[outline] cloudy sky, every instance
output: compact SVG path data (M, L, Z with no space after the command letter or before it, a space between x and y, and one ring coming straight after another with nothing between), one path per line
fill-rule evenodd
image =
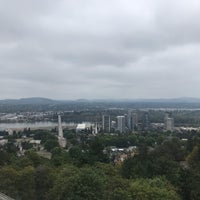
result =
M194 0L79 0L0 0L0 99L30 97L44 97L56 99L103 98L162 98L185 97L200 97L200 0Z

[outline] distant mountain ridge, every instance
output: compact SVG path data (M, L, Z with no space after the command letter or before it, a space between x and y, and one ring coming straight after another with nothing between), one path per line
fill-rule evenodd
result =
M15 104L13 105L22 104L50 104L54 102L54 100L46 98L36 97L31 97L33 98L28 98L14 99L10 99L0 100L0 104Z
M200 98L185 97L182 97L178 98L167 98L151 99L143 99L133 100L139 102L141 101L142 102L158 102L163 103L161 102L171 103L169 102L174 103L200 103Z
M73 102L74 103L89 103L96 102L107 103L114 102L135 103L178 103L200 103L200 98L183 97L179 98L173 98L149 99L86 99L68 100L55 100L47 98L39 97L33 97L31 98L12 99L8 99L0 100L0 104L12 105L35 104L57 104Z

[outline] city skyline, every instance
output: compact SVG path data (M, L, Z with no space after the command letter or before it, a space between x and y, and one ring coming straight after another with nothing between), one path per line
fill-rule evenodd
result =
M199 27L200 13L200 2L196 0L161 1L153 0L148 1L114 0L109 1L101 0L76 1L66 0L59 1L47 0L42 1L36 0L22 0L10 2L3 0L0 3L0 58L0 99L15 99L31 97L43 97L53 99L142 99L176 98L183 97L195 97L200 98L199 60L200 54L200 31Z

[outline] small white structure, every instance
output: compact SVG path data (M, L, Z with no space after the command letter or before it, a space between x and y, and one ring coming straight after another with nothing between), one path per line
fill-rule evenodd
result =
M10 129L5 130L9 133L8 134L12 136L13 135L13 131L14 130Z
M4 140L0 140L0 146L3 146L8 143L8 139L2 139Z
M40 145L41 141L42 140L30 140L29 144L30 143L31 144Z
M80 124L78 124L76 130L77 133L85 130L86 128L86 124L84 123Z
M13 200L15 199L11 198L8 196L2 193L0 193L0 200Z

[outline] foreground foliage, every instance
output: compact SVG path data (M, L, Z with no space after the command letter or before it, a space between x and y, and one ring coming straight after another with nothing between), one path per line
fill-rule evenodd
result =
M150 134L153 141L159 141L156 146L151 142L147 135L142 135L118 136L123 139L123 143L127 144L126 140L130 140L133 145L135 140L139 147L139 154L133 157L129 157L120 165L113 165L109 160L109 156L103 152L108 140L110 144L118 142L117 136L101 136L96 138L92 141L86 142L72 146L68 151L57 146L55 137L50 137L46 133L42 137L36 134L36 138L40 137L47 146L53 157L49 160L41 157L32 149L27 150L24 156L17 156L17 149L14 148L12 143L5 147L0 149L0 191L18 200L104 200L152 200L156 199L161 200L196 200L200 199L200 146L197 137L188 141L192 144L192 148L187 148L187 143L183 144L179 138L165 136L161 142L159 134ZM184 161L184 166L179 164Z

